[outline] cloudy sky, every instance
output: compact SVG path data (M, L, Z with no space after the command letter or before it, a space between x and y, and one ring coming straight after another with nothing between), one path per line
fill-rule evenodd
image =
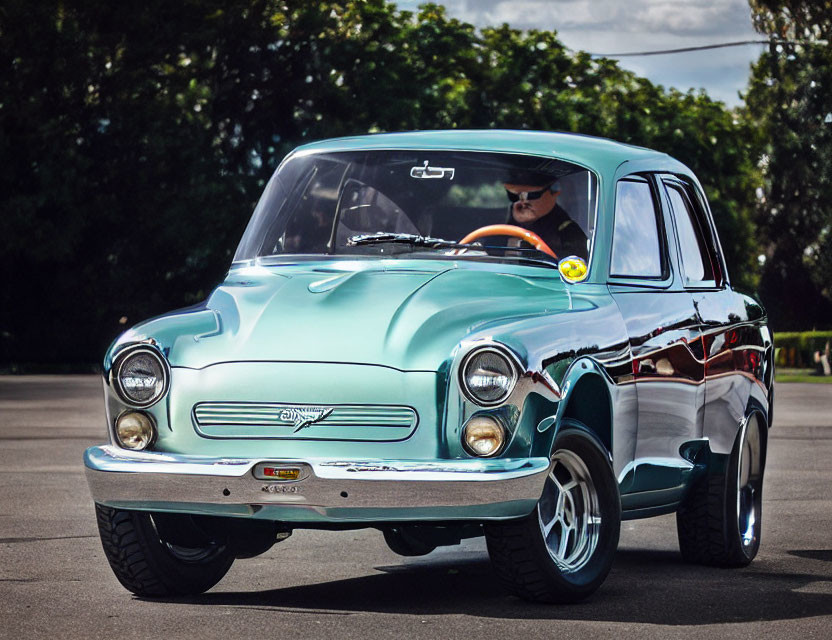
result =
M761 38L753 31L748 0L434 0L446 6L450 15L481 27L506 22L517 29L555 29L566 46L594 53L612 53L677 48ZM622 66L648 78L655 83L684 90L704 88L709 95L731 106L741 103L738 93L745 90L750 66L764 48L760 44L706 51L619 59ZM403 9L414 10L424 0L397 0L397 5Z

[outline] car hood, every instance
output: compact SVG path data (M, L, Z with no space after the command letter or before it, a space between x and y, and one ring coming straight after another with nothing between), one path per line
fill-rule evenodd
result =
M232 270L224 283L215 290L204 305L158 318L131 330L134 340L153 336L167 352L172 366L200 368L219 362L242 361L288 361L362 363L381 365L403 370L439 371L462 339L476 337L500 337L517 321L577 308L575 303L554 269L474 262L378 260L249 267Z

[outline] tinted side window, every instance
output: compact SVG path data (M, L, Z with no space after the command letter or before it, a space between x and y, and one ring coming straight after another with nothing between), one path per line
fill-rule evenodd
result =
M709 253L706 246L701 226L687 197L680 188L674 185L668 184L667 191L674 213L683 266L684 277L686 284L715 284L714 270Z
M613 241L610 274L616 276L647 278L663 278L660 237L656 207L649 183L644 180L621 180L617 186Z

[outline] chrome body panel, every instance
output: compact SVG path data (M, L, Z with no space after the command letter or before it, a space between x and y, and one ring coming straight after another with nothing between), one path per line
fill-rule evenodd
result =
M715 292L696 292L694 299L702 325L703 345L706 355L706 394L704 410L705 436L709 438L712 452L727 454L733 448L738 426L749 414L749 404L763 408L768 425L769 391L773 377L773 345L767 329L762 330L763 309L752 299L728 290Z
M690 294L684 291L657 291L617 287L611 292L626 322L632 353L633 380L637 397L637 432L633 483L642 491L666 489L673 482L681 482L681 472L693 466L680 457L679 451L686 443L702 438L704 393L704 363L702 358L699 324Z

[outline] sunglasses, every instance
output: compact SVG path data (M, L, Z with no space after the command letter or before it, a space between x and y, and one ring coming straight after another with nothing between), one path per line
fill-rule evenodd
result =
M542 197L546 193L551 191L553 193L558 191L558 189L552 189L553 184L536 191L528 191L516 193L506 189L507 196L510 202L514 203L518 201L527 201L536 200Z

